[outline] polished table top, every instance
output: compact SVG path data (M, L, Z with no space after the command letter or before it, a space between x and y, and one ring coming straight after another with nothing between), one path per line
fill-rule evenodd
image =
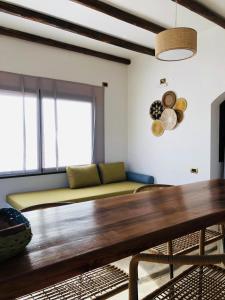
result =
M0 299L13 299L14 296L18 296L63 280L80 273L103 265L139 252L153 246L180 236L220 222L225 220L225 180L213 180L169 188L152 192L145 192L86 202L53 208L43 209L25 213L26 217L30 220L33 233L33 238L25 253L18 256L0 265Z

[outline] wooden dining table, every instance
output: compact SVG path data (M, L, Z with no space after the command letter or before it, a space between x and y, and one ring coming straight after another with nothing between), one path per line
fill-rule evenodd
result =
M162 190L119 196L52 208L40 209L25 213L31 224L33 235L32 241L23 253L5 262L0 264L0 299L12 299L56 283L87 271L138 253L167 241L218 223L225 221L225 180L213 180L173 187Z

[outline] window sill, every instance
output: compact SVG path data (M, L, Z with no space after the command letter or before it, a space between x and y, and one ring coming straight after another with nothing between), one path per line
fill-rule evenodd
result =
M52 175L66 173L65 169L64 171L52 172L35 173L21 174L4 175L0 176L0 180L5 179L15 178L26 177L40 176L47 175Z

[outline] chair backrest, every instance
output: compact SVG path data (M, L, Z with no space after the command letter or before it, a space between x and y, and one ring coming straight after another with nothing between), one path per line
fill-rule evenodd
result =
M135 264L140 261L156 263L165 264L169 264L188 265L211 265L216 264L225 263L225 254L202 255L158 255L152 254L142 253L136 255L132 257L131 264Z
M211 255L168 255L158 255L152 254L142 253L132 257L129 268L129 300L138 300L138 266L139 262L147 262L167 264L190 265L196 265L201 266L217 264L221 263L225 263L225 254ZM155 299L155 292L143 299ZM171 281L171 282L178 279L178 277ZM189 296L188 299L192 299ZM211 298L206 297L210 300ZM165 299L171 299L170 298ZM159 298L162 299L164 298Z
M52 203L48 203L40 204L25 208L20 211L22 212L26 212L40 209L44 209L48 208L61 206L65 205L74 204L73 202L56 202Z
M162 184L147 184L149 185L145 185L138 188L133 192L135 193L147 191L154 191L158 189L162 189L170 187L172 187L172 185Z

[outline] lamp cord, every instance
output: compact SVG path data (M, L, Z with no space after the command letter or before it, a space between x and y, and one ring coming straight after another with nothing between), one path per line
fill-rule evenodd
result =
M178 7L177 0L176 1L175 14L175 26L174 26L176 29L177 25L177 13Z

